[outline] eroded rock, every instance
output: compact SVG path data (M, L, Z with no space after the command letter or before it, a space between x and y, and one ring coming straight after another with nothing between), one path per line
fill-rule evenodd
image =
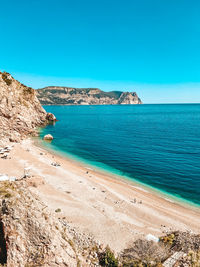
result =
M53 267L58 266L62 267L67 266L73 267L78 266L82 266L86 267L91 266L99 266L97 254L93 256L93 264L89 265L86 260L89 255L98 249L97 244L86 236L80 234L67 223L64 219L60 219L58 214L50 212L47 207L27 186L30 182L31 179L12 182L0 182L0 195L1 199L0 204L0 232L1 236L0 243L0 252L4 257L0 263L4 264L8 267L18 267L27 266L31 267L40 266L49 266Z
M16 80L8 73L4 72L0 72L0 140L9 140L12 142L19 142L28 135L37 135L37 127L46 125L50 122L47 119L47 114L41 105L37 98L35 90L22 84ZM52 114L48 116L52 119L56 117Z
M46 118L48 121L52 122L56 122L57 120L54 114L50 113L47 113Z

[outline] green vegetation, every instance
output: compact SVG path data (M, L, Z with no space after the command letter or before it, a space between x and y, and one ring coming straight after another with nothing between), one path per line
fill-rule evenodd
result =
M190 232L184 232L176 231L171 233L170 233L167 235L160 238L160 242L159 243L163 244L168 247L171 249L169 250L178 251L182 251L186 253L187 253L191 250L198 251L200 250L200 235L191 234Z
M0 198L9 198L13 195L12 194L15 190L15 188L12 182L6 181L2 182L1 181L0 188Z
M119 266L118 260L117 257L116 259L114 254L108 246L105 249L105 251L103 253L99 254L99 262L101 266L110 267L115 267Z
M24 86L23 91L24 94L26 95L33 94L34 91L35 90L30 87L28 87Z
M164 243L165 244L167 244L171 246L172 245L173 245L175 237L176 236L172 233L173 234L170 234L166 236L160 237L160 241Z
M132 266L134 267L161 266L161 262L165 261L169 256L170 255L169 248L163 244L161 243L156 243L152 241L149 241L140 239L138 240L137 240L121 253L120 258L120 263L121 261L123 267L128 267Z
M12 79L9 78L9 73L5 72L2 73L2 78L7 85L10 86L12 83Z
M110 92L106 92L108 93L104 92L108 95L109 95L109 97L117 99L119 99L122 93L121 91L112 91Z
M113 99L118 100L116 99L120 99L119 98L122 93L123 92L117 91L107 92L101 91L97 94L94 94L94 97L98 98L98 99L107 97Z
M59 208L55 210L56 213L61 212L61 209Z
M198 251L189 251L188 256L188 260L190 264L190 266L195 267L199 267L200 265L200 250Z
M118 100L120 97L122 93L121 91L117 91L105 92L97 88L74 88L60 87L54 88L48 87L46 88L37 90L38 97L41 103L41 104L45 105L52 104L62 105L69 104L74 104L76 95L79 95L78 104L81 104L81 102L85 102L83 97L87 96L85 97L91 96L98 99L105 98L109 98L113 100ZM67 95L64 98L63 95ZM71 99L72 96L75 99ZM62 97L59 96L62 95Z

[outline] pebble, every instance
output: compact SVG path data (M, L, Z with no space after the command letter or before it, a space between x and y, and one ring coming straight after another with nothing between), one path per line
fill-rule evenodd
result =
M60 163L54 162L52 162L51 165L57 167L57 166L61 166Z

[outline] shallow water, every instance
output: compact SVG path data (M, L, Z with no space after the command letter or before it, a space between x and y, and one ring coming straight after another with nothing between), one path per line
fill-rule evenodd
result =
M48 133L53 135L54 139L50 147L62 152L66 152L78 158L91 164L134 179L158 189L162 190L181 198L200 204L200 105L196 104L184 104L180 105L130 105L96 106L44 106L46 110L55 114L59 121L54 125L50 125L41 131L41 136Z

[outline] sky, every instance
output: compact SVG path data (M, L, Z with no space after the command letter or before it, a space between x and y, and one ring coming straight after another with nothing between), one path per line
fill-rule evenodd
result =
M81 87L95 87L107 91L116 90L127 91L136 91L144 103L200 103L200 0L194 0L59 0L55 1L49 0L17 0L4 1L0 0L0 23L1 27L0 34L1 38L0 45L0 70L9 72L20 81L34 88L39 88L51 85Z

